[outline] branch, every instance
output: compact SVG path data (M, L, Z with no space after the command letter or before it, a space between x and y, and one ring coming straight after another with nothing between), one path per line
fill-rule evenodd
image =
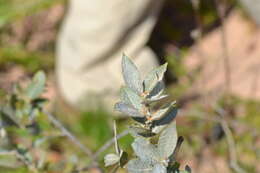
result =
M221 35L222 51L223 51L222 53L224 64L225 81L226 93L229 94L230 94L231 88L231 75L230 62L230 58L228 52L228 48L226 36L225 23L225 10L226 4L222 3L218 0L215 0L215 2L217 13L221 23L221 28L220 26L221 31Z
M63 134L64 135L72 142L82 150L87 156L92 157L92 155L93 155L91 150L84 145L69 131L62 125L63 124L59 122L53 115L49 113L44 111L43 113L46 114L49 119L53 125L57 127Z
M97 152L93 155L93 160L96 160L98 156L112 145L113 145L115 141L113 137L112 139L108 140ZM129 132L130 131L126 130L121 133L117 135L116 139L118 140L127 135Z
M34 164L29 161L21 154L17 151L16 150L12 150L10 151L2 151L1 150L0 155L12 155L14 156L19 160L25 165L30 169L28 170L30 170L35 173L38 173L38 171Z
M112 145L114 144L114 142L118 140L127 135L129 132L130 131L126 130L120 133L121 134L116 135L116 140L115 139L114 137L109 140L97 151L96 151L92 157L92 161L91 159L89 166L90 164L90 166L85 167L75 171L73 173L75 172L76 173L89 170L91 168L96 166L95 164L98 156L106 150Z
M225 114L226 116L226 111L222 109L216 109L216 110L218 114L221 118L220 123L222 127L225 134L225 135L227 142L229 151L230 167L238 173L245 173L245 171L238 165L238 161L236 151L236 146L232 132L229 127L227 122L224 118Z

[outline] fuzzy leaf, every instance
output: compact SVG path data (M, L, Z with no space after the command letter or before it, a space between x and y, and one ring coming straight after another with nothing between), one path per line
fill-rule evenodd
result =
M134 137L138 137L142 136L143 137L151 137L157 135L151 131L151 130L140 127L138 127L130 126L130 134Z
M159 164L156 164L153 168L152 173L167 173L167 168L161 164L157 163Z
M160 135L158 143L158 148L160 155L161 159L168 159L168 158L173 152L176 146L177 142L177 138L176 122L172 122L174 123L169 124L167 128L163 130L161 134Z
M151 173L151 172L153 168L151 164L147 162L145 162L139 159L132 159L134 160L130 160L127 164L127 169L129 173Z
M169 95L162 95L160 96L154 97L145 99L143 102L144 103L149 104L155 102L161 101L169 97L167 96Z
M169 104L168 105L163 107L159 109L155 112L152 114L152 120L157 120L163 117L165 114L166 113L169 111L176 102L173 102Z
M175 117L176 117L178 109L175 107L171 107L169 110L161 119L153 121L153 127L157 126L161 126L166 125L172 122Z
M125 103L119 102L120 103L116 103L114 108L115 110L120 112L124 114L126 114L132 117L144 117L144 115L143 115L136 109L130 105L129 105Z
M124 80L127 86L137 93L139 94L142 93L143 89L141 88L143 88L140 75L138 70L134 63L125 55L123 55L122 60L122 71L124 79Z
M104 158L106 168L108 166L109 166L113 165L119 162L120 158L121 157L115 154L107 154Z
M168 161L169 165L174 165L176 163L176 159L178 155L181 145L184 140L185 139L181 136L179 136L177 140L177 143L175 148L174 151L169 158L169 163Z
M142 111L142 100L134 91L127 87L123 87L120 92L121 101L129 105L131 105L135 108L140 111L141 109Z
M43 71L38 71L40 72L37 72L34 76L32 81L28 87L26 88L25 92L27 96L31 99L34 99L40 96L44 90L45 86L46 79L45 75Z
M154 88L158 82L162 80L165 72L167 68L167 63L164 63L166 64L160 66L157 68L152 70L146 77L144 81L144 91L150 93Z
M155 145L151 144L150 141L147 140L143 138L135 138L135 140L132 144L132 147L136 155L143 161L148 162L152 162L150 163L157 161L159 157L158 151Z
M140 123L145 124L145 123L147 120L147 118L145 117L132 117L132 119Z
M161 95L163 91L165 86L163 81L158 81L160 82L157 82L155 86L152 90L147 97L148 98L152 98L150 99L155 98L156 98L160 96Z

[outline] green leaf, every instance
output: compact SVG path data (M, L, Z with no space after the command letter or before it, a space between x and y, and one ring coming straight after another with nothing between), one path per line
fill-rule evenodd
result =
M127 165L127 169L129 173L151 173L152 169L153 169L152 165L148 162L143 161L139 159L132 159L134 160L130 160Z
M159 163L155 165L152 171L152 173L167 173L167 168L161 164L160 165Z
M112 154L107 154L104 158L105 165L106 167L109 166L113 165L119 162L120 160L120 156L116 154L110 153Z
M119 102L120 103L116 103L114 108L115 110L127 115L128 115L132 117L144 117L144 115L143 115L136 109L130 105L129 105L125 103Z
M165 72L167 68L167 63L165 63L165 64L158 67L159 68L154 69L149 73L148 74L145 79L144 82L144 91L150 93L154 88L157 84L158 82L162 80Z
M143 88L140 75L138 70L134 63L125 55L123 55L122 60L122 71L124 79L125 82L127 86L137 93L140 94L143 92Z
M25 92L27 96L31 99L35 99L41 95L44 90L45 86L46 79L45 75L43 71L38 71L40 72L37 72L34 76L32 81L26 89Z
M120 93L121 101L129 105L131 105L139 111L143 110L142 109L142 101L141 97L138 96L134 91L127 87L122 87Z
M158 143L158 148L160 155L161 159L168 159L168 158L173 152L176 146L177 142L177 137L178 139L176 127L176 122L172 122L174 123L169 124L167 128L163 130L161 134L160 135Z
M151 144L150 141L139 137L140 138L135 138L135 140L132 144L132 147L135 153L141 160L146 162L150 162L152 163L157 161L159 157L159 154L157 149L155 145Z

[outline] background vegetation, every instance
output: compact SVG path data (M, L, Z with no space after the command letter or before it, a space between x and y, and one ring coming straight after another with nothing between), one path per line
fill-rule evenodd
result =
M204 172L213 172L217 169L223 170L222 172L259 172L260 142L260 101L251 99L246 99L231 95L228 90L216 99L210 100L211 98L204 95L199 95L189 92L195 77L188 74L189 70L183 66L184 57L189 51L189 47L197 43L205 35L221 25L226 16L235 8L242 11L237 1L227 1L223 14L218 11L218 6L213 0L203 1L200 8L188 1L178 0L174 1L168 0L165 4L158 22L150 39L149 44L161 58L160 62L169 62L169 69L167 73L167 89L173 100L177 100L181 112L177 119L178 125L178 132L185 140L178 160L191 166L193 170L204 170ZM67 107L60 98L55 90L54 69L54 56L56 36L65 13L67 4L65 0L0 0L0 103L3 103L7 91L11 91L14 82L27 83L32 74L39 70L44 70L48 76L48 89L45 95L50 98L49 111L54 113L65 126L79 138L81 142L93 151L97 151L107 141L113 137L113 119L109 112L101 108L84 112L79 112ZM65 164L65 157L70 163L78 162L80 167L84 167L90 160L75 146L61 136L51 140L45 147L48 152L48 158L55 173L61 170L71 169L73 164ZM0 156L0 172L29 172L25 168L18 166L14 168L15 159ZM134 140L129 135L118 140L124 151L131 151L130 143ZM122 132L129 120L124 118L116 118L118 123L118 133ZM113 146L98 156L97 161L103 165L103 156L113 150ZM42 125L46 131L53 129L51 125L45 124L43 119ZM194 37L190 34L193 30L200 34ZM44 39L39 35L45 35Z

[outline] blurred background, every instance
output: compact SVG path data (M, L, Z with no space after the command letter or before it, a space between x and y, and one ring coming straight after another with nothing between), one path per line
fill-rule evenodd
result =
M121 81L115 82L120 75L120 65L116 59L120 59L124 51L131 57L137 55L136 61L142 69L148 68L150 61L154 61L153 65L169 62L165 81L168 92L173 100L177 100L179 107L179 114L177 118L178 132L185 139L179 155L179 161L184 166L188 163L194 172L215 173L247 172L254 173L260 172L260 78L260 0L167 0L157 3L151 1L130 3L120 1L117 5L106 6L109 2L102 4L102 0L92 4L88 2L77 0L69 2L65 0L0 0L0 100L4 97L5 93L11 90L13 83L26 81L38 70L44 70L48 77L47 88L44 96L50 100L47 109L52 112L85 144L95 151L113 136L112 124L113 119L117 119L120 132L127 128L128 119L116 116L107 100L118 100L117 97L102 99L100 104L95 98L103 98L106 88L100 89L96 86L107 86L117 90L121 87ZM76 148L64 144L64 139L58 139L50 142L48 146L50 161L65 169L64 161L66 157L76 153L82 155ZM83 66L94 71L81 73L96 78L107 78L106 72L112 69L111 80L95 83L93 79L84 78L73 81L78 74L74 74L73 70ZM0 162L0 172L27 172L22 168L9 167ZM133 138L126 136L119 140L122 148L127 151L131 151L130 143ZM82 95L86 82L89 93L94 88L95 96L87 96L76 103L77 95ZM150 47L149 53L138 53L139 49ZM113 148L101 153L99 160L102 166L103 156ZM81 109L89 103L96 105L92 108ZM120 48L114 46L121 42L125 45ZM86 160L82 159L78 161L83 167ZM127 34L136 28L136 34ZM151 56L153 60L145 59L145 56ZM144 12L147 7L155 9ZM112 9L117 13L109 15ZM112 20L102 21L104 17ZM71 89L68 83L74 84ZM72 46L71 50L65 46ZM110 49L115 52L109 54ZM105 27L101 31L100 26ZM81 108L76 105L82 104Z

